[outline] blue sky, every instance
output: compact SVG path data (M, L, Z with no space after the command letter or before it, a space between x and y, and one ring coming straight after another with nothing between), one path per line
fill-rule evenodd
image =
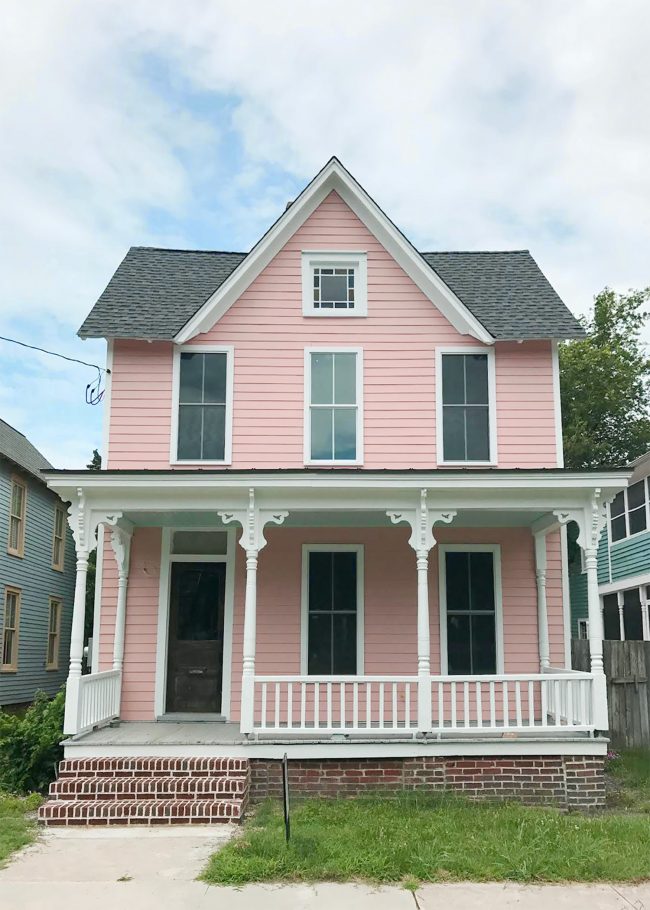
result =
M4 0L0 52L0 333L103 364L104 343L77 340L76 330L130 244L247 250L328 158L336 153L420 249L529 248L572 310L584 313L594 295L607 284L621 290L649 285L650 197L650 121L643 114L650 96L649 9L642 0L547 2L520 0L446 2L337 0L304 2L227 2L110 0L98 5L70 0ZM94 371L0 343L0 415L27 434L56 466L83 466L101 440L102 408L86 406L83 392Z

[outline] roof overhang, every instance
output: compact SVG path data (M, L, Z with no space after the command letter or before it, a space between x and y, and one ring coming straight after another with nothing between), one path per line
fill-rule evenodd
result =
M491 344L495 341L492 336L430 266L402 233L336 158L332 158L253 248L250 253L186 324L174 339L176 343L185 343L198 334L208 331L229 309L284 246L290 238L332 191L336 191L355 214L459 333L472 336L483 343Z

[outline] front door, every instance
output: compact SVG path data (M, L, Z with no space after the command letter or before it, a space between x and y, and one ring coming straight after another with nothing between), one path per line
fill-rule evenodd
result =
M166 712L218 713L221 708L222 684L224 611L226 563L194 562L172 562L169 623Z

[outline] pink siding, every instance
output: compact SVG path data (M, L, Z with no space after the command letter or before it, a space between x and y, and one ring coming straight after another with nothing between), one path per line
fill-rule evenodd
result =
M303 463L303 396L304 348L313 345L350 345L364 348L364 431L366 468L430 468L436 465L435 346L477 344L471 337L459 335L338 196L333 191L212 330L195 338L193 344L234 344L235 350L233 468L301 467ZM114 347L108 468L169 468L172 380L172 344L116 341ZM550 341L496 344L499 467L549 467L557 464ZM301 249L366 249L368 253L368 318L302 318L300 258Z

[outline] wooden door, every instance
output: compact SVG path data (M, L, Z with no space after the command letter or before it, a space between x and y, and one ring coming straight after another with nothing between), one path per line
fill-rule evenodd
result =
M221 710L223 656L223 641L226 563L190 562L173 562L172 566L170 595L166 712L217 713Z

